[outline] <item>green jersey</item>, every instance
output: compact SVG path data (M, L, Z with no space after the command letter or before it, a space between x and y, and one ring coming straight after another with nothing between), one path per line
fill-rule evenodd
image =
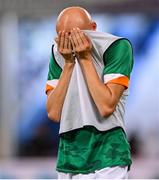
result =
M77 129L64 133L60 134L60 141L58 153L57 166L57 171L73 173L89 173L102 168L116 166L130 166L131 164L130 147L126 137L125 133L121 127L117 127L107 131L98 131L95 127L91 126L84 126L83 128ZM114 83L122 85L127 88L129 84L130 74L132 69L133 63L132 49L130 44L128 40L124 39L120 39L111 44L111 45L106 51L103 56L103 60L105 65L103 72L105 83ZM46 86L46 91L50 90L56 87L61 74L62 70L56 61L52 54L50 61L49 71L48 76L48 82Z

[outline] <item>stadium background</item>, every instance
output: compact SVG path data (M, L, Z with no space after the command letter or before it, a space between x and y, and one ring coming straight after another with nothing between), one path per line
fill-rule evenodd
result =
M130 144L132 148L133 162L132 169L130 173L130 178L159 178L159 112L159 12L159 0L78 0L74 1L50 0L0 0L0 178L56 178L55 166L58 142L58 125L48 120L45 106L46 102L45 87L47 76L49 59L53 40L56 35L55 28L56 19L59 12L64 8L69 6L78 5L82 6L88 10L92 15L93 19L97 22L97 30L111 33L128 38L132 43L134 50L134 55L135 63L131 79L130 94L126 108L126 125Z

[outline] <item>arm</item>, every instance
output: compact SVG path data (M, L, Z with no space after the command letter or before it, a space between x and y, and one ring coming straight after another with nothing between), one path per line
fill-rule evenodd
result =
M60 53L61 53L65 60L65 64L61 75L57 85L54 89L47 92L48 97L47 99L46 108L48 113L48 117L52 120L56 122L59 122L60 120L62 109L65 98L69 84L74 66L75 64L74 58L72 57L72 53L71 44L67 33L63 32L59 32L59 37L57 41L58 45L58 49Z
M85 78L88 86L89 91L99 111L101 115L101 116L106 117L110 115L114 112L116 106L125 88L124 86L117 84L110 83L106 84L103 83L100 79L98 75L91 59L90 57L90 59L86 59L80 60L80 64Z
M47 96L48 94L47 102L46 106L48 114L48 117L56 122L58 122L60 121L61 113L63 105L67 91L70 80L72 73L74 65L73 63L66 63L63 70L60 78L58 84L54 90L48 91Z
M127 48L123 49L118 52L117 49L112 49L115 51L110 53L110 57L105 59L110 59L110 64L107 60L106 66L104 70L105 82L102 82L99 77L92 61L91 50L92 46L90 41L89 40L80 30L76 29L77 30L72 30L72 41L73 47L75 50L77 58L78 57L80 65L88 87L90 93L101 115L101 116L106 117L112 114L120 98L123 93L124 89L128 87L128 79L127 75L128 75L127 71L130 69L128 64L123 63L127 57L122 57L121 59L121 54L126 54ZM107 78L110 75L116 75L119 77L115 79L111 79L108 83ZM121 70L123 66L127 70L125 71ZM126 63L128 62L129 64L129 59ZM124 72L124 76L122 75Z

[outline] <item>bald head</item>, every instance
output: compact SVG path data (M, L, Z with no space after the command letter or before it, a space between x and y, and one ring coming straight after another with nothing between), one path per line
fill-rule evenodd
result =
M90 14L83 8L79 7L71 7L64 9L59 15L57 19L56 28L57 33L64 30L68 32L70 32L71 29L77 27L82 30L96 30L96 23L92 21Z

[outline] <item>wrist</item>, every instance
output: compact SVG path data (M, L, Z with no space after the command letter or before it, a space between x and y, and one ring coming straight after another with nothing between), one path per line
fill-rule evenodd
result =
M82 68L87 68L93 65L91 64L93 63L92 60L88 59L81 59L83 60L79 60L79 63Z
M92 61L92 58L91 53L89 53L83 56L80 56L79 60L82 61Z
M74 62L65 62L65 67L71 68L72 66L73 68L75 64L75 60Z
M74 58L72 57L73 58L65 59L65 63L70 63L74 64L75 62Z
M91 55L89 56L84 58L80 58L79 61L80 64L91 64L92 62L92 56Z

